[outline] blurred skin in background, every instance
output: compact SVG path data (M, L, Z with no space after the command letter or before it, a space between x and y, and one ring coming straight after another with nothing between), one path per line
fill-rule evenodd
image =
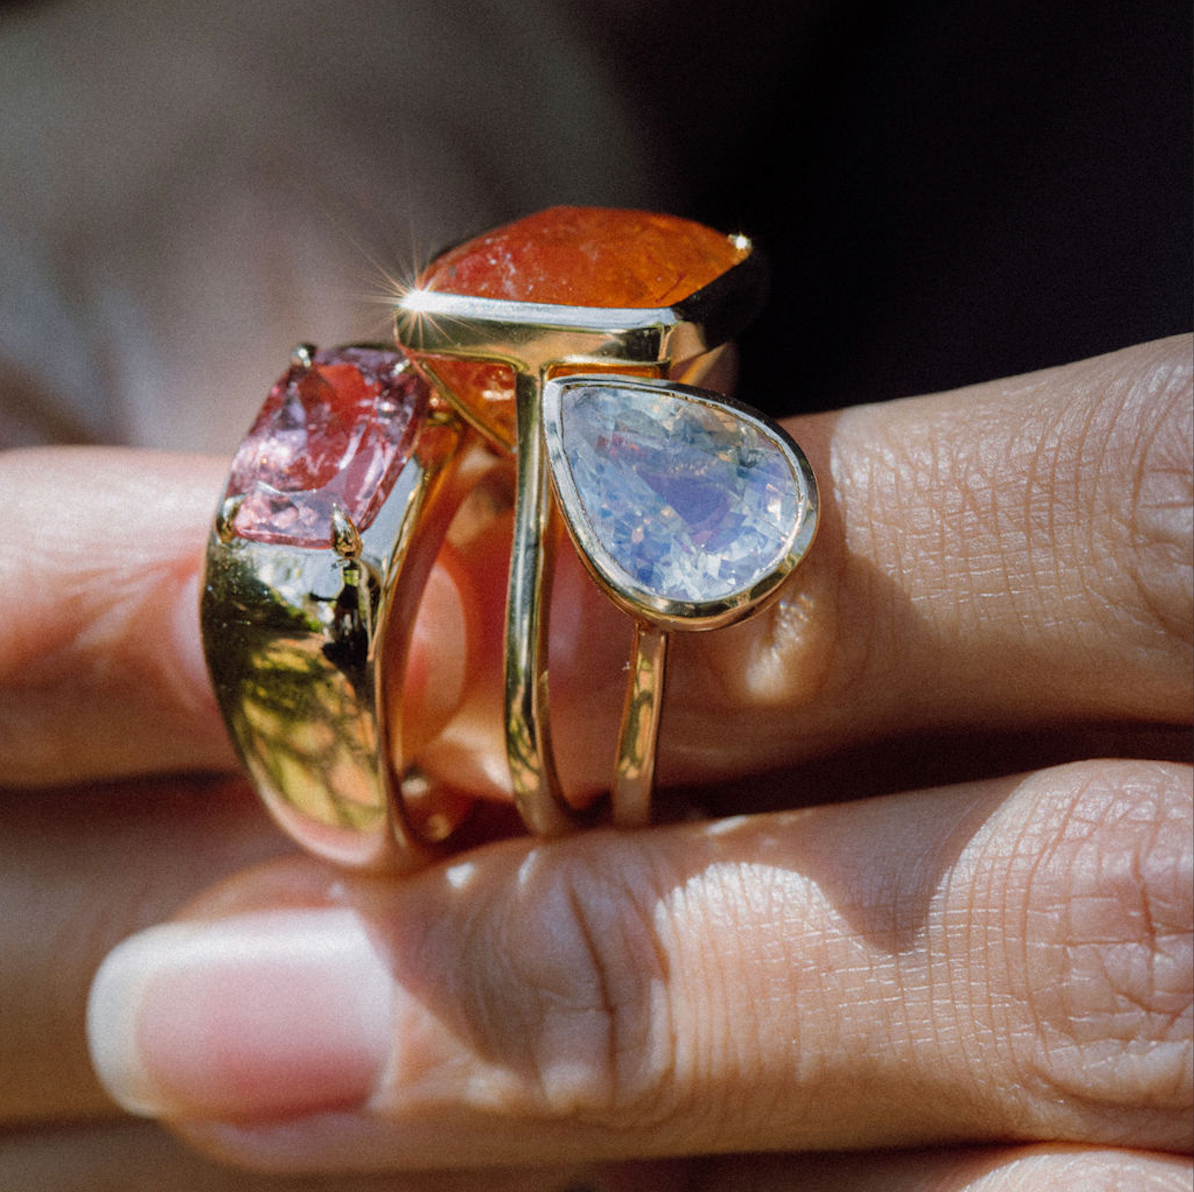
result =
M324 344L381 332L390 277L404 277L443 244L554 202L668 209L755 236L776 265L771 308L745 347L744 396L778 415L941 389L1067 361L1185 330L1190 265L1183 14L1173 4L1087 5L1081 16L1005 0L965 15L939 2L900 6L766 0L746 15L728 5L536 1L511 9L456 3L178 5L144 2L114 7L76 2L4 5L0 217L0 352L9 443L59 437L230 451L296 335Z
M990 388L978 383L1082 360L1187 331L1191 290L1189 20L1179 5L902 4L767 0L753 6L644 2L401 3L61 2L0 4L0 447L118 444L227 457L299 339L325 345L387 336L387 303L440 246L538 208L566 202L666 210L752 235L773 263L770 306L741 342L740 397L781 417L972 386L957 397L806 421L797 433L816 450L833 517L807 586L822 629L781 626L749 656L847 679L735 685L735 645L674 676L688 701L675 740L737 742L700 805L726 815L856 799L859 817L810 821L828 859L796 867L813 889L851 871L838 911L868 939L887 875L851 852L887 846L924 880L918 848L942 823L926 787L968 782L958 833L1002 832L1083 785L1152 806L1171 841L1188 809L1189 599L1189 345L1185 340ZM0 793L0 1186L21 1191L82 1187L257 1188L254 1178L201 1159L155 1128L121 1118L92 1075L81 1028L87 987L102 956L124 935L167 918L215 881L287 850L238 782L157 775L232 767L193 647L193 564L219 483L222 460L47 455L0 470L8 527L1 536L0 760L16 789ZM496 1135L539 1140L526 1153L547 1168L480 1175L295 1177L293 1188L933 1188L1004 1187L1189 1187L1189 1166L1172 1155L1189 1113L1189 1000L1177 989L1161 1009L1188 1034L1165 1079L1128 1093L1078 1084L1089 1104L1061 1122L1012 1107L994 1133L1045 1147L948 1149L976 1137L943 1107L933 1125L885 1136L883 1099L861 1110L830 1080L816 1099L856 1128L811 1126L797 1138L756 1125L737 1138L677 1114L672 1136L626 1146L534 1133L518 1100ZM1021 427L1078 438L1099 421L1066 403L1087 398L1100 410L1120 398L1133 426L1057 471L1055 496L1155 473L1157 520L1116 540L1121 493L1090 495L1099 534L1059 499L1081 523L1063 557L1010 548L998 498L1003 474L1015 509ZM558 649L564 751L585 767L589 653L622 655L624 625L592 607L574 575L580 630ZM972 784L1105 755L1163 769L1110 780L1102 770L1013 789ZM255 905L335 879L289 859L276 875L229 887L228 905ZM1151 889L1182 969L1188 850ZM613 1162L647 1153L862 1148L852 1157ZM235 1162L285 1168L285 1144L199 1132L197 1142ZM175 615L147 599L128 617L102 592L136 589L149 573L184 591ZM580 843L573 870L628 873L651 855L618 843L599 866ZM974 876L959 837L946 833L926 870ZM1143 537L1152 562L1116 587L1114 560ZM356 1139L370 1167L405 1166L395 1143ZM499 852L479 885L496 899L519 858ZM991 514L956 498L980 471L991 481ZM398 919L386 893L353 891L351 906ZM893 968L883 989L910 994L923 974ZM910 543L938 550L941 572L918 573ZM891 956L933 946L891 927ZM470 565L500 578L504 564L491 543ZM352 1167L326 1138L315 1162L333 1170ZM881 998L848 1038L897 1011ZM674 828L668 857L705 855ZM994 448L967 450L983 410ZM774 750L775 725L814 743ZM711 1075L707 1106L738 1104ZM1113 621L1155 634L1121 646ZM700 704L712 673L728 709ZM764 847L746 820L745 869ZM913 790L906 808L860 797ZM761 782L749 774L776 766L795 776ZM825 1054L850 1050L827 1029ZM1013 1064L1004 1083L1032 1082Z

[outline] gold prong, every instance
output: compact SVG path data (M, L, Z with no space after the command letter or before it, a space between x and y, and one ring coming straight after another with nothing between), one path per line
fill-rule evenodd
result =
M356 560L361 555L362 545L360 532L339 504L333 506L332 515L333 537L332 547L340 557L347 560Z
M306 369L312 368L313 358L317 350L314 344L304 342L295 345L290 354L290 362L292 367Z
M245 500L245 494L239 494L223 500L215 520L215 530L218 538L224 545L228 545L237 537L234 527L234 522Z

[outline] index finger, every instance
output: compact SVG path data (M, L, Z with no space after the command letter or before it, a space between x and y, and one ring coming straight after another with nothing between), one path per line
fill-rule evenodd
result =
M1185 336L1021 378L790 423L819 472L824 522L819 540L772 610L738 627L678 639L662 742L661 779L705 781L793 762L892 734L1075 722L1189 723L1191 702L1190 341ZM152 770L223 767L233 763L202 667L196 612L198 569L224 467L222 462L124 451L16 452L0 459L0 487L11 493L0 583L8 614L0 651L0 761L7 782L40 782ZM500 609L505 587L499 522L465 549L456 581L429 591L422 614L456 628L415 641L411 671L425 680L408 716L460 705L460 713L419 759L437 777L477 794L502 794ZM563 552L552 629L550 664L556 744L569 789L600 791L609 780L630 627ZM460 654L472 659L463 700L427 696L436 683L461 682Z
M6 610L4 634L0 636L0 770L6 783L20 785L143 772L229 768L235 764L206 675L197 627L199 569L216 493L227 464L219 459L116 449L54 448L7 452L0 457L0 490L6 497L5 549L0 554L0 597Z

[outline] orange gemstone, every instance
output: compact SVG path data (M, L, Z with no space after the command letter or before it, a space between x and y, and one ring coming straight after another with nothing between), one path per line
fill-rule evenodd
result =
M723 234L694 222L669 215L605 208L555 207L486 233L438 257L420 279L420 288L498 299L600 307L645 308L669 306L693 294L743 259L747 252Z
M437 258L419 278L419 288L477 297L605 308L649 308L670 306L695 293L742 260L750 251L720 232L678 217L630 210L578 207L554 207L491 231L455 247ZM466 405L481 412L482 420L509 442L513 437L513 383L509 370L502 366L440 358L432 364L440 380Z

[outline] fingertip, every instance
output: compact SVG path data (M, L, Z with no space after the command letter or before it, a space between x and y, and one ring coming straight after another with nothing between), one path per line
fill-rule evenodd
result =
M262 911L210 921L191 920L152 928L124 941L103 962L94 982L87 1011L88 1040L97 1075L114 1099L131 1113L150 1117L238 1119L288 1117L364 1104L387 1062L391 1044L393 979L360 916L348 909L323 907Z
M141 1057L137 1036L138 1011L143 1003L150 973L142 961L145 949L145 937L172 930L168 928L157 928L122 942L104 959L92 983L86 1011L86 1032L93 1065L101 1083L112 1098L129 1113L147 1117L157 1116L165 1110L167 1102L148 1074Z

